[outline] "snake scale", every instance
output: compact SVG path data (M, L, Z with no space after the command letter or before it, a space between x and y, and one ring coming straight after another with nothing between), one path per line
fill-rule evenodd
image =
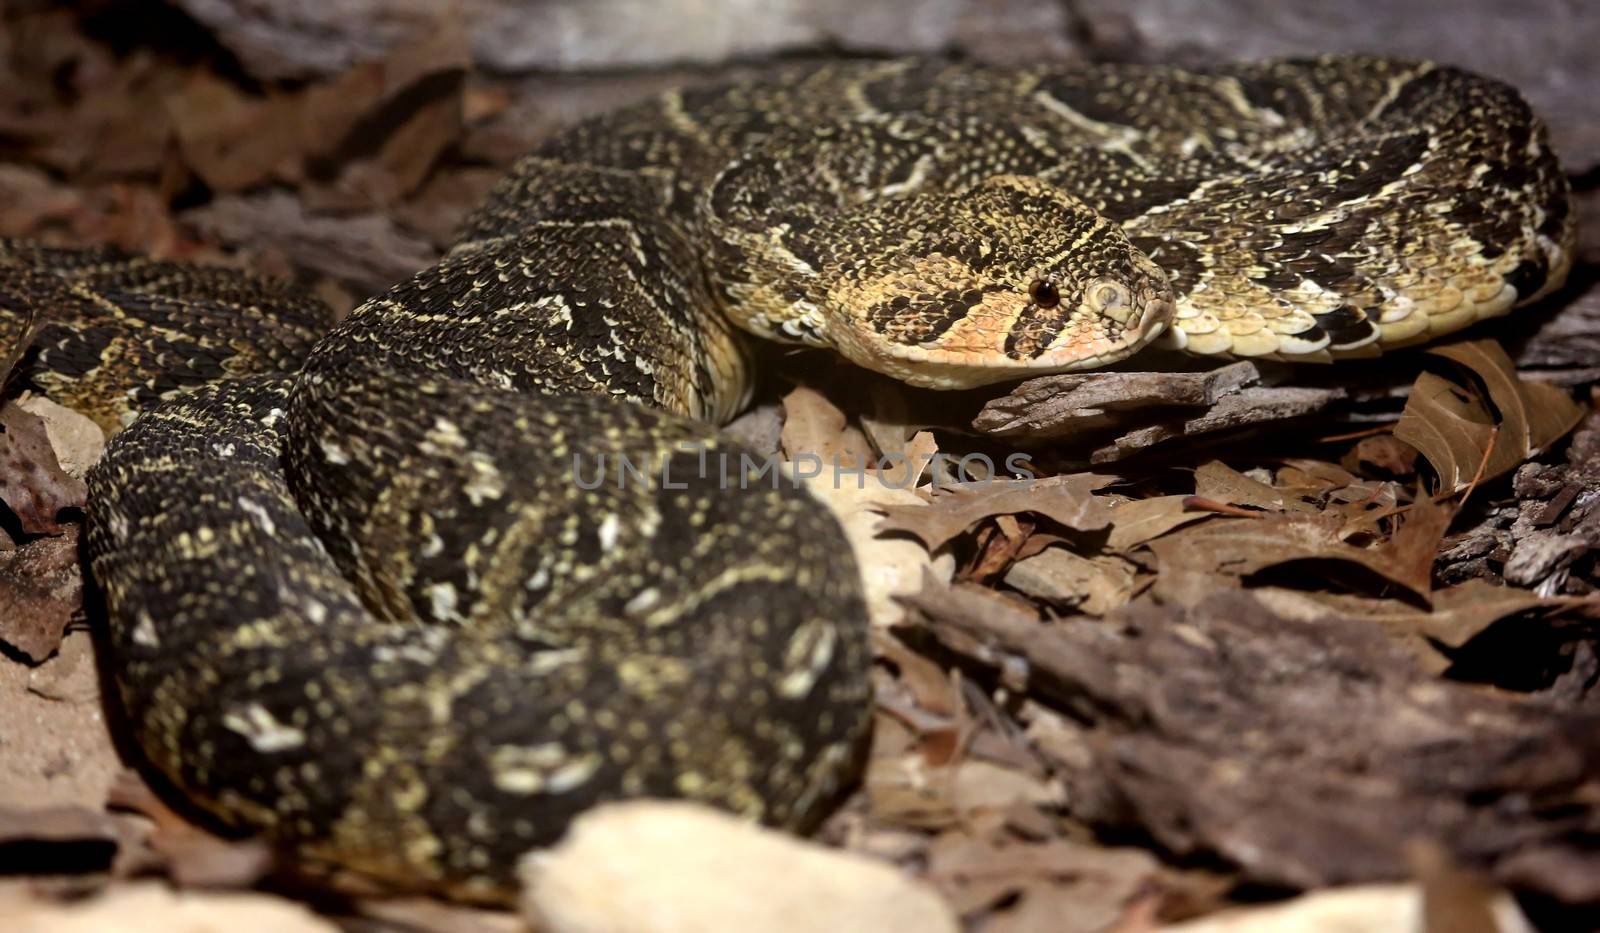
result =
M762 79L675 91L569 128L523 159L473 216L450 254L329 327L321 308L290 288L240 274L12 240L0 249L0 315L44 312L20 379L120 430L90 478L89 555L109 613L114 679L143 753L188 798L225 822L259 831L307 863L340 866L398 886L490 900L509 895L516 856L557 839L574 813L616 796L686 796L788 828L812 825L850 777L870 718L869 645L857 573L837 523L800 489L726 483L704 458L736 450L715 428L746 403L752 369L738 332L822 346L920 387L953 388L1116 362L1155 342L1194 353L1325 361L1418 343L1535 300L1561 284L1574 251L1568 188L1538 120L1513 89L1465 71L1426 63L1339 56L1189 70L1129 65L992 67L915 59L784 66ZM658 482L607 472L624 458L669 466ZM576 482L580 461L607 481Z

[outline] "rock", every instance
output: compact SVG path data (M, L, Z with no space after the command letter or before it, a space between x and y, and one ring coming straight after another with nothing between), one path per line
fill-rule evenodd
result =
M105 434L94 421L43 396L31 396L18 401L19 407L42 420L48 439L60 466L70 476L83 479L89 467L98 460L105 447Z
M64 905L13 895L0 896L0 913L6 917L6 929L12 933L99 933L110 929L126 933L231 933L243 930L271 930L277 933L337 933L338 927L299 904L262 894L220 894L193 892L175 892L158 883L143 883L119 888L107 894L78 903Z
M834 47L857 52L932 52L955 47L991 61L1062 57L1075 49L1061 5L1007 0L727 0L711 15L704 0L462 0L455 9L473 38L475 59L487 70L502 72L555 71L649 67L675 63L715 63L802 48ZM438 26L440 6L427 0L363 0L334 4L297 0L268 4L243 0L178 0L180 6L210 29L259 78L274 80L327 76L381 56L391 48Z
M1427 893L1422 886L1411 884L1378 884L1315 892L1279 904L1231 910L1192 921L1157 928L1160 933L1358 933L1375 930L1478 930L1484 933L1532 933L1532 928L1510 897L1495 891L1471 914L1471 926L1453 925L1448 921L1461 919L1440 909L1456 905L1440 904L1439 892Z
M378 59L389 49L428 30L439 18L439 5L433 0L343 0L337 4L318 0L279 0L270 4L246 0L179 0L177 5L217 34L218 39L257 77L272 80L325 76L339 73L360 62Z
M696 804L641 801L607 805L580 816L558 848L529 856L523 866L526 914L537 929L561 933L682 933L711 930L759 930L765 933L829 933L839 930L912 930L934 933L959 929L951 910L932 891L891 866L863 856L832 850L762 828Z

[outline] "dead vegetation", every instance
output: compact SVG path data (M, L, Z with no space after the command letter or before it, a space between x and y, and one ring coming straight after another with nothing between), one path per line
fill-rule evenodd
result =
M1141 370L1051 377L988 393L926 394L852 371L818 354L777 351L763 399L729 429L754 450L825 465L811 483L847 524L864 562L879 658L876 741L862 787L822 831L824 841L891 863L930 884L969 930L1140 931L1258 899L1335 885L1418 879L1432 930L1480 929L1508 890L1542 923L1592 923L1600 902L1600 672L1596 554L1600 552L1600 424L1592 388L1600 378L1600 248L1589 240L1570 289L1544 306L1430 351L1323 370L1139 358ZM74 13L42 9L6 15L0 87L0 234L116 244L170 258L241 264L300 279L341 309L434 259L465 212L529 138L519 85L472 74L465 37L446 21L426 39L314 83L267 83L214 49L108 43ZM10 398L0 413L0 703L0 893L44 918L68 916L58 900L103 891L131 910L173 910L173 899L138 879L165 878L195 908L310 929L513 930L515 916L353 894L305 908L261 895L228 898L197 890L288 886L268 853L193 825L133 776L136 759L114 745L116 704L100 693L78 559L84 470L104 441L91 423L39 398ZM1392 889L1372 887L1370 917L1388 916ZM624 81L631 95L682 76Z

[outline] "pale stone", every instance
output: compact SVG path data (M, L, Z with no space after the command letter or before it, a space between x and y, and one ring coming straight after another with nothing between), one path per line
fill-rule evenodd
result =
M902 930L935 933L959 929L952 911L932 890L887 864L860 855L831 850L690 802L637 801L604 806L580 816L558 848L529 856L522 865L526 915L537 929L560 933L698 933L725 930L759 930L765 933L836 933L843 930Z
M141 883L116 887L106 894L76 903L63 904L18 896L0 896L0 915L6 917L3 926L10 933L102 933L113 930L123 933L236 933L240 931L269 930L275 933L337 933L338 927L299 904L267 895L176 892L159 883Z

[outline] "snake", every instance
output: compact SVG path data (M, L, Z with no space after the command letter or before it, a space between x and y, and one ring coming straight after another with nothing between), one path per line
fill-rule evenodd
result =
M40 317L12 382L52 396L116 433L89 477L88 556L108 620L110 669L126 723L148 763L182 798L225 825L260 834L297 862L403 889L492 902L515 895L517 860L560 839L575 815L614 798L683 797L801 833L816 825L858 776L872 714L872 651L859 571L837 519L719 430L751 397L759 339L829 348L855 364L923 389L960 389L1121 362L1152 345L1203 356L1328 363L1416 345L1538 300L1563 284L1575 249L1569 187L1539 120L1514 88L1456 67L1351 54L1202 67L888 59L779 64L754 77L683 88L568 126L514 164L440 260L338 320L296 287L236 271L23 240L0 244L0 320Z

